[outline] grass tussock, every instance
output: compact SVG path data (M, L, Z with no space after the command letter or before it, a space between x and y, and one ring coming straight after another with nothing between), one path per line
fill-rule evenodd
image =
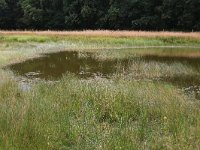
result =
M62 79L62 81L53 85L41 84L29 93L22 93L18 88L16 84L12 82L8 82L1 86L0 93L0 100L1 106L0 113L1 119L0 126L1 130L0 134L1 148L27 149L33 149L37 148L44 149L129 149L133 148L138 149L197 149L200 137L199 118L200 112L199 110L200 102L195 100L191 101L183 94L178 91L173 87L169 85L164 85L159 83L127 81L124 79L110 81L101 79L85 81L81 81L71 76L67 76Z

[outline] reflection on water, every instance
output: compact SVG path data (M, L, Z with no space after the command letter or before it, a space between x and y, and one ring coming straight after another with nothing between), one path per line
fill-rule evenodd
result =
M95 76L106 78L111 75L119 71L119 66L122 66L120 70L128 70L130 61L139 61L141 60L146 62L144 63L153 62L159 62L167 64L178 63L189 66L194 69L200 74L200 58L175 57L163 56L152 55L142 56L139 60L138 58L126 59L115 59L103 60L95 59L92 53L84 53L68 51L69 52L62 52L50 54L47 54L42 57L30 60L20 63L8 66L12 71L21 76L23 76L29 79L42 79L49 80L53 81L58 80L65 74L69 73L73 73L81 78L86 78L97 77ZM159 78L159 81L168 82L181 88L188 93L194 92L196 98L200 99L200 75L193 75L189 76L179 75L180 76L167 77L163 77Z

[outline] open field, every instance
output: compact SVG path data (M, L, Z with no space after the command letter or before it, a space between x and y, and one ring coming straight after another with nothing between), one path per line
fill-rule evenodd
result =
M182 61L167 63L160 61L144 59L145 56L152 56L177 59L200 59L200 33L194 33L149 32L111 31L56 32L49 32L51 31L40 32L0 31L0 149L188 149L200 149L200 102L195 93L188 95L172 82L156 81L152 79L163 79L165 78L176 79L176 77L199 76L200 72L198 65L194 67L182 62ZM24 91L16 80L16 75L12 71L3 69L5 66L40 56L45 53L54 53L62 51L77 51L80 57L88 57L83 53L88 52L92 53L92 57L99 61L110 60L122 60L126 59L131 60L128 65L128 69L124 69L121 63L116 65L117 71L108 78L102 78L98 77L86 79L81 79L74 74L69 73L65 75L57 82L51 82L41 81L33 84L30 90Z

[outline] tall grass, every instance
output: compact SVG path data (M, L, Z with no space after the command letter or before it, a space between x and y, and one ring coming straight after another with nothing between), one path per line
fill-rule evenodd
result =
M1 86L0 93L0 101L1 105L0 114L0 144L1 148L20 149L134 149L199 149L200 136L199 131L200 120L199 101L194 100L190 100L183 94L178 91L172 86L159 83L126 81L126 79L108 80L99 79L86 81L77 79L72 76L63 77L60 82L53 85L42 83L38 85L30 92L24 93L19 90L16 83L10 81Z
M45 31L47 32L0 32L0 42L39 42L41 43L54 41L53 42L61 41L65 41L76 42L84 44L96 44L97 46L101 45L102 47L109 46L155 46L176 45L199 45L200 33L196 32L197 33L190 33L156 32L133 32L123 31L119 32L115 31L116 32L108 31L97 31L91 32L93 31L73 32L49 32Z
M200 37L200 33L198 32L169 32L165 31L161 32L156 32L138 31L121 31L103 30L86 30L84 31L0 31L0 34L11 35L17 35L15 34L22 35L45 35L52 36L50 35L56 36L54 35L65 36L94 36L98 37L102 36L113 37L151 37L176 37L195 38L199 39Z

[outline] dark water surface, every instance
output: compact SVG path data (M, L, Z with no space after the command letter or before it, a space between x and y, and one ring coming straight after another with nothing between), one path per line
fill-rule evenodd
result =
M29 78L37 78L49 80L56 80L60 79L63 75L68 73L72 73L82 78L95 77L95 76L106 77L109 75L111 75L117 71L118 62L119 64L125 68L128 68L128 64L129 60L128 59L118 60L98 60L94 58L92 53L83 53L71 51L67 52L60 52L58 53L46 54L42 57L33 59L20 63L9 66L7 67L17 74L21 76L25 76Z
M6 68L11 69L14 73L18 75L23 76L29 79L36 79L36 78L54 81L60 79L63 75L68 73L72 73L82 78L92 78L96 76L106 78L113 74L117 72L115 71L120 71L119 66L121 66L121 70L127 70L131 61L145 61L146 63L151 62L160 62L168 64L176 63L180 63L188 66L194 69L198 73L200 73L200 58L175 57L163 56L152 55L142 56L141 58L123 59L115 59L103 60L95 59L92 53L85 53L69 51L67 52L62 52L50 54L46 54L42 57L29 60L16 64L11 65ZM181 75L170 77L160 77L159 81L167 82L177 86L181 88L185 91L189 93L193 92L199 100L200 98L200 77L198 74L196 75L187 76Z

